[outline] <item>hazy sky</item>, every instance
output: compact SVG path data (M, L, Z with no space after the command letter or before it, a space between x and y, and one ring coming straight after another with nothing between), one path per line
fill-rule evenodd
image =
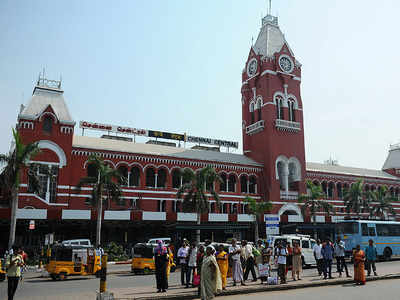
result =
M15 125L20 104L28 102L39 72L45 67L47 77L57 79L62 75L66 101L74 119L115 124L231 140L241 141L241 73L248 54L252 36L257 37L261 23L261 17L267 11L267 0L237 0L91 1L32 1L0 0L0 101L2 108L0 114L0 152L8 151L11 138L11 127ZM304 109L306 161L320 162L331 157L338 160L341 165L380 169L387 155L389 144L399 142L399 55L400 1L368 1L274 0L272 12L279 17L279 24L296 57L302 64L302 97ZM75 134L81 134L77 124Z

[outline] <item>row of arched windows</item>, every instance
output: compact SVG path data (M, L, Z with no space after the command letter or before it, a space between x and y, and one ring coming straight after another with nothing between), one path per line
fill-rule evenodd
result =
M225 203L227 202L221 203L220 209L217 207L216 202L211 202L209 208L209 213L213 213L234 214L248 214L249 212L248 204L242 203ZM157 206L158 212L167 212L170 210L176 213L183 212L183 202L180 200L171 201L171 207L169 208L166 200L158 200Z
M325 194L327 199L328 198L334 198L343 199L344 194L345 190L349 189L350 188L352 184L346 183L337 182L337 183L330 181L332 182L323 181L320 183L317 179L312 182L316 185L321 185L322 190ZM394 188L395 187L391 187L388 189L388 193L393 197L399 198L400 196L400 187ZM378 186L371 184L364 184L364 192L373 191L384 188L382 187L384 186Z
M277 119L285 120L285 118L283 106L283 99L281 96L277 96L276 99L276 113ZM296 105L295 104L295 100L291 99L289 99L288 102L288 114L289 114L287 119L290 121L295 122L296 120L295 113L295 109Z
M256 121L255 114L257 114L257 121L260 121L262 118L262 109L261 111L262 105L262 100L263 99L259 98L258 99L255 103L253 102L250 103L250 108L249 108L251 116L251 124L255 123Z
M156 188L167 188L168 174L167 169L163 168L156 169L151 167L146 168L144 175L144 184L141 183L141 169L135 165L129 170L127 166L119 166L118 170L125 179L126 185L132 187L137 187L142 186ZM241 193L257 194L257 181L254 175L250 176L250 177L244 174L240 176L240 189ZM222 180L219 186L221 192L237 192L237 180L234 174L221 173L220 176ZM180 169L173 169L171 174L172 188L177 189L187 182L185 182ZM87 169L87 175L90 177L97 177L97 172L93 165L88 164ZM207 191L211 189L211 187L207 187Z

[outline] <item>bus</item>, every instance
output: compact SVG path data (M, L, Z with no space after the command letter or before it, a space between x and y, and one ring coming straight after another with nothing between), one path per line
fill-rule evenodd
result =
M352 256L352 252L358 244L364 249L368 246L368 242L371 238L373 240L379 257L385 260L389 260L393 256L400 256L400 222L390 221L360 220L344 220L337 223L335 227L335 232L336 236L340 236L345 243L346 256Z

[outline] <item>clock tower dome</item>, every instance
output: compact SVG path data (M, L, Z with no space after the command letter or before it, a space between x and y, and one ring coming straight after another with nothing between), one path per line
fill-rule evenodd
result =
M279 27L277 17L269 14L262 19L261 29L255 43L251 48L242 75L242 121L243 151L246 156L264 164L264 175L260 187L265 199L275 202L284 202L297 201L297 195L306 191L304 182L305 170L304 132L303 121L303 106L300 93L301 73L301 65L295 56Z

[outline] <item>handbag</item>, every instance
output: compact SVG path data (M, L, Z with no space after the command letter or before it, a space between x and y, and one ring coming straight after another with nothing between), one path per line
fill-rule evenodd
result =
M193 277L193 285L195 286L199 286L200 284L200 275L196 273Z

